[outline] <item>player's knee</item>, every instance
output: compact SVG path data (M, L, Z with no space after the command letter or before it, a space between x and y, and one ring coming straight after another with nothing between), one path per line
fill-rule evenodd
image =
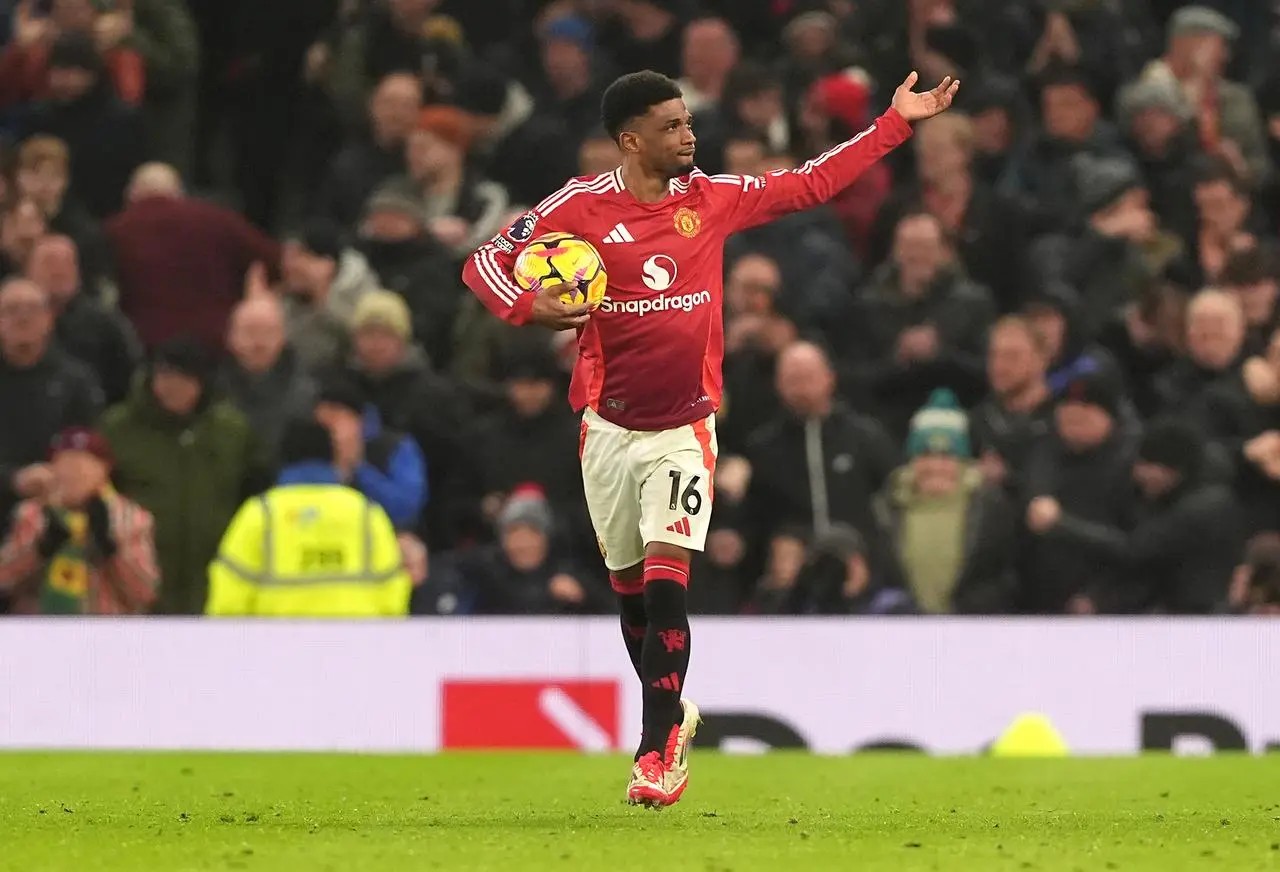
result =
M653 541L647 544L645 550L646 562L652 559L666 559L681 563L687 566L691 561L692 553L689 549L669 543Z

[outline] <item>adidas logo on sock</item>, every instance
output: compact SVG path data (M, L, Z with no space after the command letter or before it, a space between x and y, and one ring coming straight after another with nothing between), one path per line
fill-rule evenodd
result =
M673 672L665 676L658 679L651 683L652 687L676 692L680 691L681 685L680 679L678 673Z
M607 244L628 243L635 242L634 238L627 229L624 224L618 223L602 241Z

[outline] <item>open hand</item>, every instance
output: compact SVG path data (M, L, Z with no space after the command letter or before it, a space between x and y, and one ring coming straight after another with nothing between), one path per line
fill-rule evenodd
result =
M959 87L959 80L946 76L935 89L920 93L911 91L920 77L914 70L896 90L893 96L891 106L909 123L929 118L941 113L950 107Z

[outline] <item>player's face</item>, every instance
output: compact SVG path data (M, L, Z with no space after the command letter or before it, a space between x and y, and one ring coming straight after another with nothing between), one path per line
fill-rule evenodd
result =
M692 117L681 98L652 106L639 125L638 143L641 157L649 169L672 177L682 175L693 169L696 141L692 126Z

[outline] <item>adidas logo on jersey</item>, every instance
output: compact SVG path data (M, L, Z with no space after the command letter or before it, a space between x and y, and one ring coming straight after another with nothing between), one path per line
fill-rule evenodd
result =
M618 223L602 241L607 244L630 243L636 241L627 229L624 224Z

